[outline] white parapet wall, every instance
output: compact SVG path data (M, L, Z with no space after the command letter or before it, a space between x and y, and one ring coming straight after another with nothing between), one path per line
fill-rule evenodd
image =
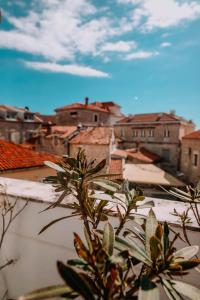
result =
M13 223L5 239L3 248L0 254L1 263L7 259L16 259L16 263L9 266L0 273L0 298L7 289L9 298L15 298L34 289L36 289L53 284L63 283L56 270L56 261L60 260L64 262L68 259L76 256L73 246L73 231L82 235L82 223L79 219L74 217L57 223L40 235L38 234L42 227L57 218L71 214L71 211L61 206L44 212L40 212L57 199L58 194L54 192L54 188L50 185L35 182L5 178L0 178L0 184L6 187L6 194L11 199L18 199L17 205L20 207L27 200L28 204L24 210ZM178 202L151 198L155 204L154 211L159 221L168 221L174 224L178 224L177 218L171 215L174 207L180 212L186 209L187 206ZM190 237L193 244L199 244L200 242L196 231L190 231ZM150 209L144 209L138 212L147 215ZM195 285L195 278L193 277L188 280ZM194 219L192 225L193 229L197 227ZM69 195L67 201L73 200ZM113 224L118 220L112 219Z

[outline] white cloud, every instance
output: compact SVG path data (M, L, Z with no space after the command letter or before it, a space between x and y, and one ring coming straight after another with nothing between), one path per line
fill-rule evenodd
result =
M190 21L200 17L200 4L198 1L182 0L183 1L174 0L118 0L118 2L126 4L133 4L132 18L134 25L139 27L145 31L150 31L156 28L168 28L179 24L184 21Z
M137 47L137 43L133 41L120 41L113 43L109 42L104 44L101 49L101 51L116 52L128 52Z
M128 54L123 58L126 60L132 60L145 59L153 57L159 55L159 52L155 51L154 52L148 51L138 51L136 52L135 52Z
M163 48L170 47L172 44L169 42L164 42L159 45Z
M86 77L92 77L107 78L111 76L109 74L95 69L87 66L77 65L73 64L63 65L55 63L47 62L40 62L28 61L24 61L25 66L29 68L41 71L47 71L57 73L64 73L68 74L81 76Z
M9 15L5 16L13 28L9 30L0 30L0 48L14 49L36 55L40 55L52 61L69 60L74 61L82 55L96 56L100 54L99 49L101 48L113 38L128 30L123 19L119 23L119 19L110 18L109 14L104 10L104 14L94 6L90 0L32 0L32 10L28 11L26 16L17 17ZM119 44L124 52L126 44Z

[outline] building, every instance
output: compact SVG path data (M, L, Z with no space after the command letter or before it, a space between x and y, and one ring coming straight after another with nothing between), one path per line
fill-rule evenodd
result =
M182 138L181 159L181 170L184 174L188 182L196 184L200 179L200 130L198 130L186 135Z
M22 145L17 145L8 141L0 140L0 177L4 177L20 179L24 179L34 181L40 181L44 178L51 175L56 175L53 169L49 168L44 165L44 161L48 161L57 162L59 159L59 157L48 153L40 152L36 152L36 151L24 148Z
M153 152L158 155L163 159L163 166L176 170L179 169L180 163L180 143L183 136L192 132L195 127L194 123L176 115L175 115L174 111L170 113L158 113L138 114L131 116L125 118L119 121L114 125L116 138L118 138L119 142L119 146L121 149L132 148L140 148L144 147L148 150Z
M24 108L18 108L6 105L0 105L0 139L2 139L10 141L16 143L22 143L33 136L34 132L40 128L43 122L41 118L33 112L29 111L28 107Z
M25 143L23 144L26 148L33 149L38 151L42 151L58 155L62 155L70 153L69 152L69 140L78 134L82 128L81 127L73 126L62 126L56 125L54 126L50 126L47 128L43 128L39 131L30 139Z
M124 115L121 113L120 106L114 102L97 102L89 103L89 99L85 97L85 103L74 103L70 105L67 105L63 107L55 109L56 115L54 120L57 125L75 125L82 124L88 126L108 125L112 125L121 119Z
M115 147L115 143L114 132L112 127L88 127L88 128L80 132L76 137L72 138L69 142L69 155L73 157L77 155L77 153L80 148L84 149L88 160L91 160L96 159L97 163L106 158L107 160L107 164L105 168L106 169L109 163L110 159L110 154L113 150Z

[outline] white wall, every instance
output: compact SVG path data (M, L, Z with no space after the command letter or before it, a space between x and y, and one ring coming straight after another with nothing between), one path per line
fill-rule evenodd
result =
M9 298L13 298L36 289L49 285L62 283L56 269L56 261L61 259L64 263L68 259L76 256L73 247L73 232L82 233L82 222L76 218L61 221L55 224L39 236L38 233L42 227L54 219L62 216L69 215L71 210L60 207L44 212L40 213L51 201L55 201L56 197L52 187L44 184L13 179L1 178L0 183L7 184L7 194L15 196L19 194L18 206L23 205L25 200L21 197L29 198L29 204L12 225L8 234L5 239L3 250L1 254L1 260L10 258L17 259L16 264L7 267L0 275L0 299L3 292L7 287ZM162 206L162 202L158 202L154 210L157 216L162 220L172 220L167 207L171 205L171 211L174 206L169 204ZM191 240L194 244L199 243L199 233L191 231L190 236ZM197 286L199 285L199 277L196 275L188 277L190 282ZM164 203L170 202L163 199ZM112 219L112 224L117 221ZM143 211L146 215L147 210Z

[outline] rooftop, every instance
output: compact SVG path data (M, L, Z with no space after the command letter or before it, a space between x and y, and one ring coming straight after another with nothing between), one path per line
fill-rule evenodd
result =
M17 145L8 141L0 140L0 171L4 171L21 169L28 168L43 166L44 166L44 161L49 160L53 162L59 161L58 160L58 156L57 156L42 152L37 152L26 148L20 145Z
M163 170L153 164L136 164L127 163L124 167L124 172L123 174L125 179L129 180L131 182L143 184L148 184L168 186L174 186L179 187L184 185L183 182L182 182L170 174Z
M200 139L200 130L196 131L195 131L191 133L184 136L183 139Z
M118 174L120 175L110 176L111 180L122 179L123 179L123 160L120 158L111 158L110 162L109 163L109 168L108 172L110 175L114 174Z
M136 159L137 160L146 163L153 163L161 160L161 157L154 153L150 151L143 147L139 149L127 149L125 150L117 149L112 152L112 156L124 158Z
M155 122L175 122L173 121L180 122L190 122L192 121L188 121L182 117L178 116L173 113L166 113L162 112L160 113L153 113L137 114L130 116L124 118L117 122L118 123L130 123Z
M107 113L109 113L108 109L104 108L94 104L88 104L78 103L79 102L68 105L55 109L56 112L60 112L68 110L76 109L80 109L96 111Z
M112 128L110 127L88 127L86 130L82 131L75 137L70 140L70 144L75 144L100 145L107 145L111 142L110 141L112 134Z

